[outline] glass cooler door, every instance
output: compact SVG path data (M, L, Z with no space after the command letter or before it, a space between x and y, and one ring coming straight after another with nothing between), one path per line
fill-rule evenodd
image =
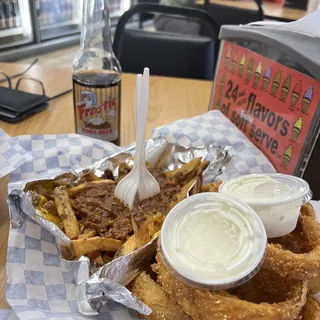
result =
M40 31L40 41L56 38L63 36L75 34L81 32L82 12L83 0L33 0L35 3L35 7L37 14L38 23ZM112 24L129 8L131 4L131 0L109 0L110 16Z
M34 0L37 13L38 23L40 30L40 39L41 41L55 38L63 36L75 34L80 32L81 23L82 15L82 6L83 0Z
M121 17L121 16L125 11L129 9L131 5L132 5L131 0L109 0L109 8L110 12L111 24L113 24L113 20L114 20L117 18Z
M29 1L23 0L0 0L0 49L12 47L24 44L33 42L33 36L31 18L30 10Z

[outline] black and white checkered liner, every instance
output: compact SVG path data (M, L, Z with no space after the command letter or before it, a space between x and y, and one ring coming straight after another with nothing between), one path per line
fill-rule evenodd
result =
M232 146L232 159L226 170L219 178L223 180L229 179L241 175L251 173L266 173L275 172L275 170L264 154L252 143L245 136L234 124L219 111L215 110L190 119L183 119L168 125L160 127L154 130L153 134L153 138L162 137L166 138L170 142L174 142L186 146L194 146L209 145L215 143L222 147L228 146Z
M16 139L9 137L0 127L0 178L6 175L22 165L24 163L31 160L32 158L30 154L18 143L17 143Z
M24 320L43 319L101 319L116 320L137 319L132 311L127 309L116 303L110 302L99 316L87 317L79 314L75 297L75 286L72 273L60 259L54 237L46 230L28 218L23 227L19 230L15 229L10 230L7 257L7 299L18 319ZM15 150L25 157L24 161L20 160L22 164L10 174L9 191L16 188L21 189L26 180L37 179L55 175L66 170L85 167L103 158L122 150L112 144L77 135L66 135L24 136L9 139L4 137L5 143L13 144ZM262 153L226 118L218 111L213 111L191 119L181 120L169 125L155 129L153 133L154 138L161 136L172 142L176 142L183 145L202 145L216 143L222 146L232 146L233 159L222 177L226 178L245 173L254 172L274 172L273 167ZM3 315L7 320L8 315L0 311L0 320Z

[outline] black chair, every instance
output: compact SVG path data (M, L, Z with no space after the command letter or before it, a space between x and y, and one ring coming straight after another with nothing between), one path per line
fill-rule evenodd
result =
M205 0L204 5L198 5L197 8L201 9L201 8L208 12L212 17L218 21L221 26L226 24L233 25L246 24L251 22L262 21L264 18L264 13L262 4L261 0L254 0L257 6L257 10L254 10L224 5L214 3L210 3L210 0Z
M210 15L205 12L200 10L172 7L153 4L139 4L132 7L122 15L118 23L115 35L113 46L114 51L119 60L124 72L137 73L141 73L144 67L150 67L151 74L176 77L204 79L213 79L214 69L214 64L218 40L219 24ZM148 12L165 14L178 16L182 16L207 22L211 30L211 37L202 37L160 32L153 32L142 30L124 28L133 15L144 12Z
M143 29L143 22L150 20L152 20L154 18L154 14L149 13L145 13L143 12L139 14L139 25L140 29ZM159 4L160 0L138 0L138 4Z

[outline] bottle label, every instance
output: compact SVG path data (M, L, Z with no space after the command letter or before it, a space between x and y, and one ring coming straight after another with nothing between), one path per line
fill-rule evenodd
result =
M74 97L75 115L76 133L107 141L114 141L118 139L119 133L119 124L120 116L119 112L120 108L120 81L110 86L101 88L102 87L86 87L81 85L74 80L73 83Z

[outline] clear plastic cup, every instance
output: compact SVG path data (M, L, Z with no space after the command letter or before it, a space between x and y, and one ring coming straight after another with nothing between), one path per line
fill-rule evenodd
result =
M267 242L265 230L262 222L251 207L232 196L209 192L194 195L181 202L173 208L167 216L162 227L160 239L160 250L164 263L170 272L181 281L191 286L216 290L234 287L247 281L258 272L262 264Z
M235 196L242 200L255 210L261 219L265 227L268 238L281 237L293 231L296 227L300 211L302 205L309 201L312 197L312 193L307 182L302 179L293 176L276 173L268 174L252 174L238 177L222 184L219 189L219 193Z

